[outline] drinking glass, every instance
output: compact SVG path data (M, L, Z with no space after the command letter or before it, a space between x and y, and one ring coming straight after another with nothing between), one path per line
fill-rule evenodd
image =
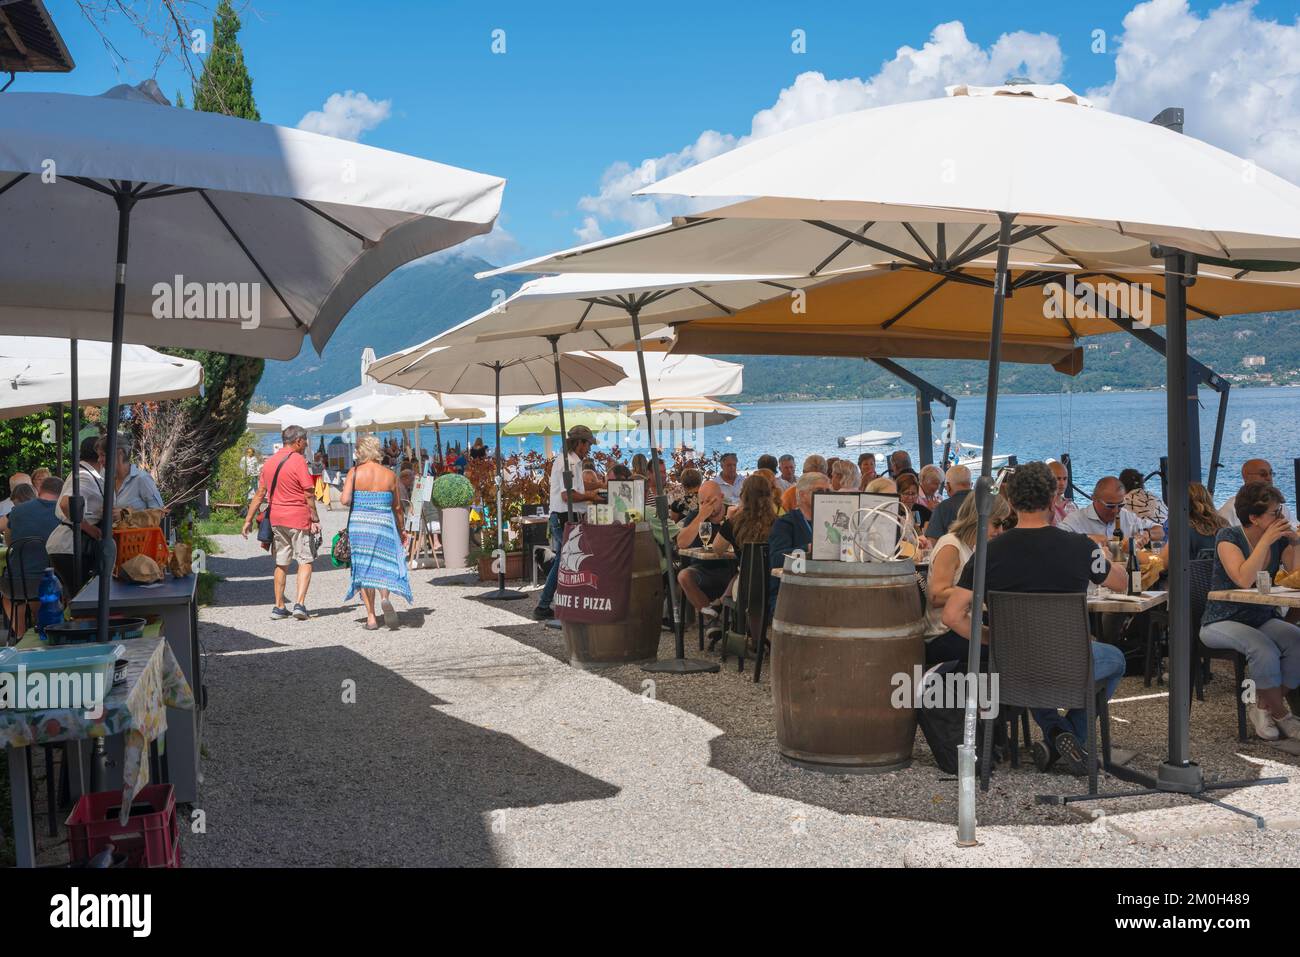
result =
M713 537L713 523L709 521L705 521L700 524L699 535L703 547L708 548Z

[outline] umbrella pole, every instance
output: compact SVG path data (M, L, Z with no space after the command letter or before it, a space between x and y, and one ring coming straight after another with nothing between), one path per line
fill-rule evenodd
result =
M1201 767L1190 760L1189 729L1191 662L1190 578L1188 525L1189 519L1188 484L1191 478L1189 419L1189 388L1195 402L1195 385L1189 386L1186 319L1186 287L1194 278L1195 263L1192 257L1176 249L1158 250L1157 255L1163 255L1166 284L1166 344L1169 494L1169 540L1167 553L1169 630L1169 734L1167 759L1157 771L1159 789L1191 794L1205 790Z
M700 659L688 659L685 654L683 609L681 596L673 565L673 546L669 531L666 489L659 485L659 450L650 435L651 473L656 482L655 507L663 538L662 545L667 574L675 644L675 658L657 661L643 666L644 672L686 674L715 673L721 669L719 664ZM626 306L632 324L644 408L648 429L653 425L652 411L639 322L640 304Z
M125 183L114 195L118 210L118 225L110 371L110 380L104 472L103 509L101 520L101 541L98 569L98 599L97 636L100 643L109 641L108 629L111 582L117 549L112 535L114 490L117 450L117 434L120 416L119 403L126 286L126 269L128 257L130 216L135 199L130 191L131 183Z
M981 471L975 490L978 519L975 553L972 558L973 570L970 635L968 645L967 680L965 700L963 742L958 749L958 846L976 846L976 760L977 694L980 659L987 552L987 537L992 501L992 460L996 426L997 394L1000 371L1000 354L1006 291L1008 287L1008 266L1013 214L999 213L1000 224L990 338Z
M505 588L506 574L506 556L504 550L504 527L502 473L502 459L500 443L500 418L501 364L498 360L493 365L495 377L494 400L495 404L494 423L494 446L496 501L497 550L493 557L495 562L499 562L497 590L478 596L488 600L514 600L524 598L526 593ZM558 356L557 358L557 386L558 390Z
M72 525L73 551L73 561L72 580L69 584L72 594L69 598L76 596L82 585L82 542L80 526L84 513L80 498L80 440L78 339L72 338L70 342L71 388L71 421L72 439L70 464L72 471L72 497L70 502L69 517Z

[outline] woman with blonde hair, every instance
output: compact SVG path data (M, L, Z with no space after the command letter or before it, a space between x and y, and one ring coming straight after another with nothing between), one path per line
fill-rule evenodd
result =
M382 464L383 449L374 435L364 435L358 441L356 447L356 465L347 475L340 501L349 508L347 528L351 559L351 586L345 600L349 599L359 591L367 614L366 630L378 630L375 609L377 590L385 623L391 629L397 629L398 619L390 599L390 592L399 593L410 603L412 598L405 557L406 534L403 530L403 517L397 475Z
M944 627L942 620L943 610L975 548L978 531L978 515L974 494L965 499L947 533L938 539L931 554L926 591L926 662L928 666L956 659L965 660L967 641ZM989 519L988 536L991 540L1013 525L1011 508L1006 497L1000 495L993 498Z
M1189 526L1191 532L1189 554L1194 559L1200 557L1212 557L1215 550L1215 540L1219 529L1227 527L1229 523L1218 512L1206 487L1198 482L1193 482L1188 485L1189 499Z
M854 491L860 488L860 474L858 468L849 459L837 459L832 462L830 477L832 485L832 490L841 491Z

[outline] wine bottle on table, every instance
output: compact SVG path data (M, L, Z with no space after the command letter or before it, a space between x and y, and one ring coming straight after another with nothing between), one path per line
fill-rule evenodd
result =
M1127 594L1132 595L1140 595L1142 591L1142 576L1140 563L1137 558L1136 547L1134 539L1130 537L1129 544L1129 551L1127 563L1128 581Z

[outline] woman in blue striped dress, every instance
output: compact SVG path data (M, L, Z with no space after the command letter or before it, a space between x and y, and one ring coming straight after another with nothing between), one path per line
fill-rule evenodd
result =
M397 616L390 599L390 592L400 593L410 604L412 597L406 564L402 506L395 473L381 464L382 450L378 439L371 435L359 437L356 448L356 466L348 473L340 500L342 504L349 507L348 536L351 555L351 586L345 601L359 591L367 613L366 630L378 630L375 603L377 590L385 624L392 630L398 626Z

